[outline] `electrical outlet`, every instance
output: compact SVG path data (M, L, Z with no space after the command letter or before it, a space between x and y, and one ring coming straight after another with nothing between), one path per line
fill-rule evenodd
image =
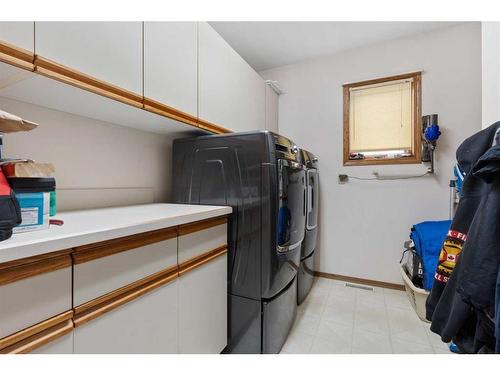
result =
M348 175L344 174L339 174L338 177L339 184L344 184L348 182Z

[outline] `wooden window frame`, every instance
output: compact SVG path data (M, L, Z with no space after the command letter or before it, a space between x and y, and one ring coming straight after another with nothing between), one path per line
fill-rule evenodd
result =
M421 112L421 72L414 72L410 73L375 79L346 84L343 85L343 166L369 165L413 164L421 164L421 158L422 117ZM356 87L364 86L401 80L404 79L413 79L412 85L412 89L414 108L413 133L412 156L392 159L378 159L372 158L366 159L352 160L349 158L350 152L350 142L349 138L350 130L350 89Z

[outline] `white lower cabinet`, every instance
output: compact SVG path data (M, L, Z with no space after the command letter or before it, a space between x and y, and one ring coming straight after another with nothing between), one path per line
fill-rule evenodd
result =
M179 353L207 353L214 354L219 353L225 348L227 341L227 254L224 254L195 269L179 277Z
M227 342L227 218L219 217L169 228L152 231L55 252L50 256L0 266L0 353L67 354L90 354L221 353Z
M71 267L69 266L64 268L0 286L0 339L13 334L26 328L35 325L52 317L65 312L71 310Z
M162 286L148 293L75 328L74 333L74 353L79 354L101 353L105 354L162 353L177 353L178 349L177 302L178 279Z
M30 354L73 354L73 337L74 333L71 332L41 347L34 350Z

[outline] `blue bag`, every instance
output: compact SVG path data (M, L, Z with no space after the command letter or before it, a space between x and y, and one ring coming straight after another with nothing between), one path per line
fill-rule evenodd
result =
M422 263L424 275L424 289L431 291L434 279L434 275L438 264L439 255L443 244L451 224L451 220L445 220L443 221L427 221L416 224L413 227L410 236L414 243L417 254L420 258Z

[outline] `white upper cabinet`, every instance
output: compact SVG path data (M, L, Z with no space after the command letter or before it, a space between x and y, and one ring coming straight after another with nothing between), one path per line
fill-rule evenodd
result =
M148 98L173 107L194 116L197 116L197 61L198 57L197 44L197 22L144 22L144 96Z
M266 84L265 92L266 100L266 129L279 134L278 127L279 100L278 95L270 86Z
M199 118L214 123L234 131L244 131L265 129L265 87L262 79L227 43L207 22L199 22Z
M109 83L138 94L142 94L143 31L141 22L35 22L35 28L36 48L35 53L61 64Z
M4 41L15 46L20 47L33 53L34 47L34 22L0 22L0 41Z

